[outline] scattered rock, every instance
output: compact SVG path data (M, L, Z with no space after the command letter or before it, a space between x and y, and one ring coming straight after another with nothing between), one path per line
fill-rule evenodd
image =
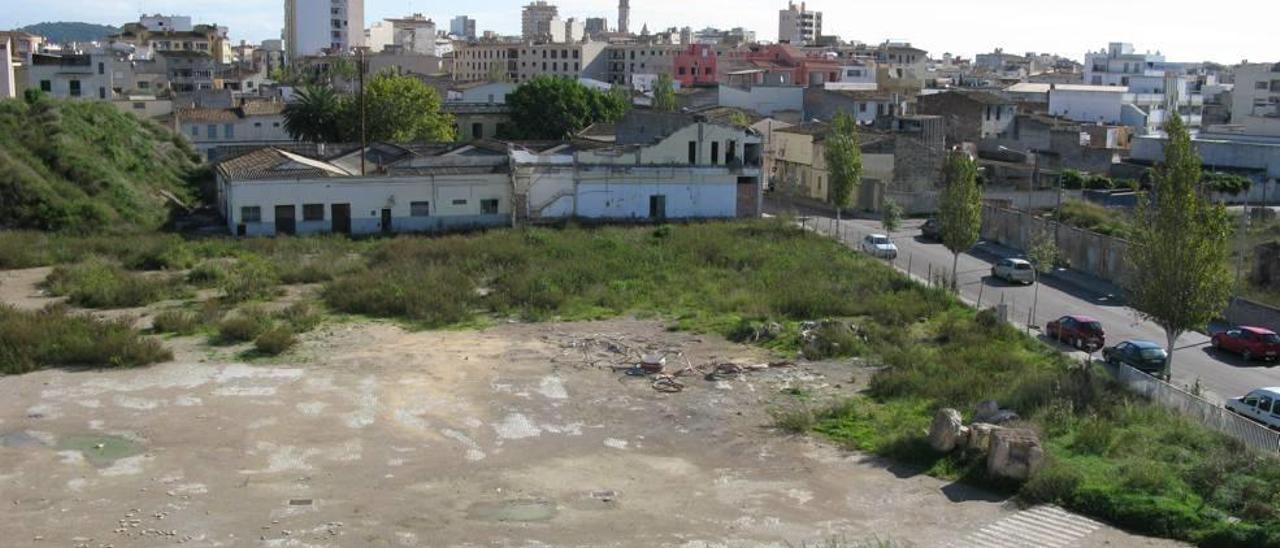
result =
M1015 429L999 428L991 432L988 460L988 471L991 475L1020 481L1028 479L1042 467L1044 460L1044 451L1037 434L1033 431L1025 429Z
M930 445L934 450L945 453L954 450L964 435L965 431L960 414L957 410L950 408L943 408L938 410L931 425L928 436Z
M975 408L974 419L974 423L984 423L998 425L1006 424L1021 419L1016 412L1005 409L1001 409L996 401L992 400L980 402Z

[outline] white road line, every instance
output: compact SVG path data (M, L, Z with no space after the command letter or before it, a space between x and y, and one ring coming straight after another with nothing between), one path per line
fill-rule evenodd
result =
M1063 548L1075 545L1082 539L1102 527L1101 523L1065 511L1052 506L1041 506L1012 514L972 532L964 537L951 542L947 546L961 548L976 546L984 548L1006 548L1010 547L1045 548Z

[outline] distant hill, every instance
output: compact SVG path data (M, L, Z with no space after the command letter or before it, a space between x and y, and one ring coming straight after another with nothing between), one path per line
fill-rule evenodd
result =
M108 36L119 32L118 28L111 26L79 22L44 22L30 25L15 30L42 36L55 43L99 41Z
M167 221L171 201L189 202L197 194L193 184L201 169L187 141L154 123L120 112L110 103L95 101L71 102L41 97L31 104L21 100L0 100L0 228L19 228L84 231L117 228L155 228Z

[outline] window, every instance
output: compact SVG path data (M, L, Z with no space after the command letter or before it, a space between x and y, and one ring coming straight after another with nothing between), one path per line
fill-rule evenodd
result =
M481 214L488 215L494 215L498 214L499 203L499 199L484 199L480 201L481 210Z
M224 139L234 139L234 130L235 128L233 124L224 124Z
M472 138L475 139L481 139L483 136L483 123L473 123L471 128Z
M70 80L69 84L70 96L75 97L81 97L81 85L80 81L76 80Z
M697 141L688 141L688 164L697 164Z
M97 66L97 72L100 76L105 74L105 65L103 62L99 62Z
M254 125L255 128L260 128L262 127L262 123L260 122L255 122Z
M192 137L197 138L199 137L199 127L195 125L192 125L190 129L191 131Z
M303 221L324 221L324 204L303 204Z
M867 110L868 104L864 102L863 103L859 103L858 106L859 112L864 112L864 114Z
M217 125L211 124L206 126L207 136L208 139L217 139Z
M1255 83L1255 89L1260 90L1266 90L1270 87L1267 81L1259 81Z
M105 87L99 87L98 93L99 99L103 99L104 100L107 98L106 89Z
M256 223L261 222L261 208L258 206L245 206L241 208L241 223Z
M410 203L410 217L426 217L430 216L430 203L427 201L414 201Z
M46 92L52 92L52 84L50 80L40 80L40 87L41 91Z
M455 199L450 202L454 206L463 206L467 205L467 200L465 199Z
M717 141L713 141L711 144L711 164L715 165L719 163L719 147L720 143Z
M136 102L132 104L132 108L135 110L145 110L146 108L146 104L141 102Z

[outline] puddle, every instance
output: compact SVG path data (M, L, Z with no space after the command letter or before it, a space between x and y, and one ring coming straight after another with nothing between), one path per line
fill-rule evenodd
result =
M482 502L471 505L467 513L468 519L505 522L528 522L547 521L554 517L557 511L556 505L550 501L539 499L526 499L488 503Z
M39 448L44 447L44 443L37 438L23 431L0 434L0 447L23 449Z
M98 467L108 466L120 459L137 455L143 453L143 448L141 444L123 437L106 435L71 435L60 438L55 449L61 451L79 451L87 461Z

